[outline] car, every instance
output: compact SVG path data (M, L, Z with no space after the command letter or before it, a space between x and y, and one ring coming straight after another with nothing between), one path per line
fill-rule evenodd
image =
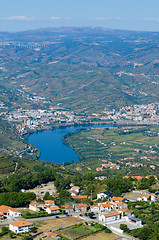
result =
M67 217L71 215L67 214L66 214Z
M59 216L55 216L55 218L59 218Z

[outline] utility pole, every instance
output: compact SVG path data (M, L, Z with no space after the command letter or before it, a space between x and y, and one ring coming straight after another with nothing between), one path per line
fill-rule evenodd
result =
M91 191L91 202L92 200L92 189Z

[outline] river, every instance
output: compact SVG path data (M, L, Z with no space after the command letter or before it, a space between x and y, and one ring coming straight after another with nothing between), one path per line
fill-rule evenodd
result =
M82 127L84 126L75 127L59 128L52 130L47 130L33 134L29 137L28 141L40 150L41 154L39 159L41 160L48 161L61 164L68 162L73 162L71 161L77 162L79 159L75 151L72 149L63 144L62 140L65 134L69 132L74 132L78 129L84 128L85 129L95 128L106 127L110 127L110 125L90 125L92 126L88 126Z

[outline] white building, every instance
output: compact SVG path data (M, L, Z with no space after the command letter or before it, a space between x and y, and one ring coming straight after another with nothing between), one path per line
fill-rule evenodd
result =
M60 213L60 208L58 206L54 206L52 207L48 207L47 206L46 211L48 214L55 213Z
M108 191L104 191L106 192L102 192L98 194L97 195L97 199L102 199L108 197L110 197L111 193Z
M113 212L111 213L103 214L99 214L99 221L104 222L104 223L111 222L121 219L122 215L122 213L118 212Z
M16 233L29 232L31 229L32 231L33 225L34 224L26 221L17 221L19 222L14 222L9 224L9 230L10 230Z
M19 217L21 216L21 213L15 209L9 206L3 205L1 205L0 208L0 213L4 214L4 216Z
M131 216L130 218L129 216L129 221L130 221L136 225L136 226L141 227L142 227L142 223L141 219L139 219L135 217Z
M99 211L99 206L97 205L94 205L90 206L90 208L91 212L98 213Z
M99 203L98 206L99 204L99 209L101 212L106 211L111 211L113 208L113 204L109 203Z
M150 200L152 202L156 202L157 196L154 194L150 194L140 197L137 198L138 201L146 201L146 202Z

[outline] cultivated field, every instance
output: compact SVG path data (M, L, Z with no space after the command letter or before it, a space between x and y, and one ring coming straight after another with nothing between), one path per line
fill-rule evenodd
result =
M39 232L45 231L48 230L57 228L62 227L66 226L64 225L74 224L80 222L82 222L82 220L78 218L74 217L68 217L66 218L56 219L44 222L37 223L38 231Z
M87 236L88 237L83 238L83 240L114 240L118 238L119 238L119 236L115 234L111 233L111 234L106 233L103 231L101 232Z

